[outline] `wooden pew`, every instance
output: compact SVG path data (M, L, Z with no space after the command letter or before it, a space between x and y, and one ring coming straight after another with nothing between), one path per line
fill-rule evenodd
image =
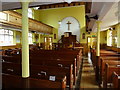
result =
M59 75L63 75L64 72L67 77L67 85L69 85L69 88L73 88L73 77L72 70L73 72L72 67L72 66L71 64L71 68L65 68L59 67L49 66L35 65L31 65L31 71L32 75L35 74L41 73L41 70L44 74L45 73L49 75L57 75L55 74Z
M116 88L117 90L120 89L120 72L116 73L117 72L114 72L112 78L112 85L113 83L112 88Z
M110 65L116 65L120 64L120 61L116 60L112 59L114 60L110 59L102 59L101 61L100 72L100 76L99 74L100 77L99 78L100 82L99 80L100 84L102 83L105 70L105 64L108 63Z
M64 53L62 53L60 52L61 50L58 51L53 51L53 50L42 50L42 52L40 52L41 50L39 51L37 50L37 54L36 53L32 53L33 55L30 55L31 57L37 57L38 56L40 58L41 57L42 59L48 59L49 56L49 61L50 59L73 59L74 61L75 57L78 57L76 58L77 71L79 71L80 65L81 65L81 56L77 55L78 52L77 53L75 52L77 56L74 56L73 53L71 53L71 52L73 52L73 50L71 50L70 52L66 52L65 50ZM3 56L3 61L4 59L7 58L7 57ZM6 59L6 60L10 60L10 57L8 57L9 59ZM21 59L21 57L17 57L18 59ZM19 60L19 62L22 62ZM38 53L40 52L41 54ZM61 55L59 53L61 53ZM46 51L47 51L47 54ZM50 52L48 53L48 52ZM45 58L45 57L47 57ZM55 53L56 53L56 54ZM70 54L71 53L71 54ZM38 54L38 55L37 54ZM12 57L11 57L12 58ZM44 57L44 58L43 57ZM16 61L16 60L15 61ZM18 61L18 60L17 61Z
M1 59L2 62L10 62L17 63L21 63L21 59L22 59L20 55L12 56L7 56L3 55Z
M96 57L96 52L97 51L93 50L94 53L92 54L93 56L92 57L93 61L92 59L95 70L96 81L100 84L99 80L100 82L99 78L100 76L99 77L100 73L100 67L99 69L100 65L100 58L103 57L120 57L120 54L117 53L113 51L101 50L100 51L100 56L98 57Z
M42 50L42 52L39 53L39 51L37 50L37 53L34 53L32 56L32 57L35 57L37 53L39 53L38 55L39 55L39 58L41 58L41 57L45 57L44 55L46 54L46 57L48 59L48 57L49 57L50 60L52 58L52 59L57 59L58 60L58 59L63 59L65 62L68 62L71 59L71 61L74 61L74 59L76 57L76 55L78 55L77 58L78 58L76 65L75 64L74 62L70 64L73 64L74 67L75 67L73 70L74 71L74 82L76 81L76 75L77 75L77 73L75 73L79 71L79 68L80 68L80 60L79 60L79 57L81 59L81 57L79 56L80 55L80 53L78 53L78 51L75 51L75 52L73 50L70 51L69 49L67 52L60 50L58 51L49 50L47 51L47 54L46 54L46 50ZM19 60L19 62L18 63L22 62ZM56 55L55 53L57 53ZM55 58L54 56L56 56ZM71 56L70 58L69 56ZM67 61L67 59L69 60ZM78 68L76 69L76 67ZM66 53L68 53L66 54ZM53 56L53 55L55 55ZM47 57L47 56L49 56ZM14 62L14 60L13 61ZM62 52L61 51L62 51ZM79 55L78 54L79 54ZM43 58L42 58L43 59ZM45 58L44 58L45 59ZM9 60L10 61L10 60ZM12 60L11 60L12 61ZM40 60L41 61L41 60ZM67 63L66 63L67 64ZM68 64L69 64L69 63ZM77 66L76 65L77 65ZM76 66L76 67L75 67Z
M114 72L118 72L116 73L120 72L120 67L117 65L110 65L106 63L105 69L105 73L103 79L103 88L108 88L108 84L107 86L108 83L112 83L112 73Z
M5 51L4 55L11 56L12 56L16 55L21 54L21 49L20 48L16 48L14 49L9 49L5 50Z
M71 64L73 64L73 72L74 78L74 82L76 82L76 60L72 61L62 60L41 60L37 61L34 59L35 60L31 60L31 64L36 65L42 65L53 66L67 68L71 68ZM37 62L37 63L36 64L36 62Z
M74 81L74 85L76 81L77 71L76 60L66 59L53 59L51 60L37 57L33 58L32 56L30 59L30 63L34 65L41 65L54 66L66 68L71 66L72 63L73 65L73 71Z
M44 57L48 58L49 56L49 60L52 59L73 59L73 61L76 57L77 67L79 68L81 59L82 53L79 54L78 50L77 52L74 50L67 50L69 51L63 50L65 51L59 50L41 50L43 51L39 50L38 51L32 52L31 51L31 56L35 57L39 56L37 57ZM78 70L79 70L80 69L78 69Z
M9 62L3 62L2 65L2 73L10 74L13 75L17 75L21 76L22 74L22 65L20 64Z
M64 68L68 67L71 68L71 64L74 64L74 69L73 70L74 72L73 74L74 74L74 85L76 81L76 62L75 62L76 60L73 61L70 61L68 60L66 61L63 59L62 60L54 60L54 59L51 61L49 59L47 59L46 60L44 59L44 60L39 60L39 57L38 58L34 58L31 60L31 58L30 58L30 63L31 65L47 65L47 66L56 66L56 67L59 67L60 65L63 65ZM22 61L15 56L6 56L2 58L4 59L4 62L7 62L8 61L8 62L15 62L15 63L20 63ZM9 66L10 67L12 68L12 66ZM11 70L10 68L9 70ZM5 65L4 65L5 66ZM8 66L8 65L7 66Z
M41 69L41 70L40 69L38 70L38 68L36 69L36 66L35 65L30 65L31 71L30 71L30 77L33 77L33 78L41 78L42 77L42 78L49 75L50 76L50 75L53 75L57 77L57 75L60 76L57 78L62 77L66 75L66 73L60 72L60 74L58 74L58 73L54 72L57 69L51 70L49 69L49 71L48 72L46 71L46 75L44 75L45 72L43 73L44 69ZM22 70L21 69L22 67L21 67L21 64L11 63L10 62L4 62L4 63L2 63L3 64L3 67L2 67L2 73L11 74L11 75L18 75L18 76L21 76L22 75ZM33 69L32 68L33 67ZM32 71L34 71L32 72ZM44 67L44 66L43 67ZM48 68L47 68L48 69ZM34 69L35 69L35 70ZM60 69L61 70L61 69ZM38 70L38 71L37 71Z
M59 66L61 63L64 67L68 66L67 67L71 65L72 63L73 65L73 70L74 74L73 72L74 76L74 85L76 81L77 76L76 78L77 72L78 72L76 66L77 68L76 64L76 60L70 59L62 59L64 58L60 59L55 59L49 60L48 58L44 58L40 57L42 58L38 57L33 57L35 58L31 57L30 58L30 64L37 65L45 65L45 64L49 66L53 66L51 65L55 66ZM15 56L3 56L3 61L8 62L21 63L21 59L20 61L21 57Z
M61 58L68 59L68 58L71 58L71 59L73 58L74 59L76 58L78 60L77 62L79 62L80 57L79 57L81 55L82 56L82 53L79 54L79 51L78 50L77 51L76 50L69 50L67 51L67 50L37 50L37 51L30 52L30 55L34 57L37 57L38 56L38 57L46 57L46 58L49 57L49 59L61 59ZM80 66L78 65L78 66ZM78 63L79 64L79 63Z
M5 50L0 49L0 56L5 55Z
M2 74L2 89L13 89L17 88L15 89L19 88L23 89L22 88L24 89L27 88L31 89L29 88L36 88L41 89L39 88L43 89L42 88L44 89L47 88L45 89L49 88L50 89L51 88L65 90L66 86L66 77L60 79L62 80L60 81L55 80L57 81L53 81L45 79L44 80L42 79L28 78L22 78L21 76L13 75L6 74Z
M35 77L33 78L39 77L40 79L40 75L46 73L46 75L51 76L59 76L60 77L64 75L65 76L67 76L67 85L69 85L69 88L73 88L73 73L72 75L73 71L72 73L73 69L72 71L72 66L71 64L71 68L66 68L58 67L50 66L36 65L30 65L30 77ZM21 69L21 64L7 62L3 62L2 69L2 71L3 73L7 73L13 75L17 75L21 76L22 69L21 71L22 67Z
M120 57L120 53L119 55L117 52L101 49L103 50L100 50L100 56L105 56L103 57L110 56L115 56L118 57L116 56ZM96 58L97 60L96 55L96 50L95 49L91 49L91 56L92 54L91 58L94 66L96 66L96 60L97 62Z

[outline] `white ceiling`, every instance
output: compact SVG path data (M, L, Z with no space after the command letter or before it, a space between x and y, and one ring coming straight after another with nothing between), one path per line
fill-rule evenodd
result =
M104 3L102 8L101 8L100 12L98 12L99 19L98 20L102 21L101 26L101 31L106 30L112 26L118 24L118 3L116 2L108 2ZM94 33L95 32L97 31L96 27L96 23L94 23L92 28Z
M118 10L118 6L120 7L120 5L118 5L118 2L119 0L71 0L74 1L83 1L90 2L92 1L92 5L91 12L92 13L86 14L91 17L92 16L98 15L99 16L99 20L102 21L101 26L101 30L105 30L111 26L117 24L118 22L118 13L117 15ZM17 1L21 1L19 0L1 0L2 2L2 10L6 10L18 8L21 8L21 3ZM49 4L64 2L66 1L64 0L32 0L30 1L34 1L36 2L32 2L28 5L31 6L35 6ZM87 28L92 29L93 32L96 32L97 31L96 26L95 20L91 20L89 24L89 27ZM27 0L23 0L25 1Z
M101 20L102 21L101 26L102 26L101 29L104 30L107 28L109 28L109 27L114 25L118 23L118 3L114 3L110 9L106 14ZM107 23L107 24L106 25L106 23Z

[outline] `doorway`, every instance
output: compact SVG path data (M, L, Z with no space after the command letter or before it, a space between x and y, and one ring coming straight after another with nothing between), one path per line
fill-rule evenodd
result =
M87 48L88 54L90 52L91 44L91 37L89 35L87 38Z
M87 46L88 52L90 52L90 48L94 48L95 49L96 48L97 38L95 37L88 36L87 39Z
M47 50L52 50L52 37L45 37L44 40L44 46L45 44L44 48Z

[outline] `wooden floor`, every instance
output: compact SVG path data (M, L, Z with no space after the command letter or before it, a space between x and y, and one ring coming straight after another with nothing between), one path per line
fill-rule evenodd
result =
M90 59L90 55L89 54L87 58L83 57L83 63L82 72L80 84L80 88L83 89L90 89L88 88L92 89L96 89L94 90L99 89L97 82L95 80L95 73Z

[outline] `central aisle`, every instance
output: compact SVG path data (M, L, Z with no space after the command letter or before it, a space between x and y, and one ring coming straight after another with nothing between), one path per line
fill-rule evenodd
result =
M86 87L86 89L91 88L98 89L99 88L97 82L95 80L95 74L94 69L91 62L90 57L90 55L88 55L88 58L83 58L83 62L82 71L81 79L80 86L81 89L85 89Z

